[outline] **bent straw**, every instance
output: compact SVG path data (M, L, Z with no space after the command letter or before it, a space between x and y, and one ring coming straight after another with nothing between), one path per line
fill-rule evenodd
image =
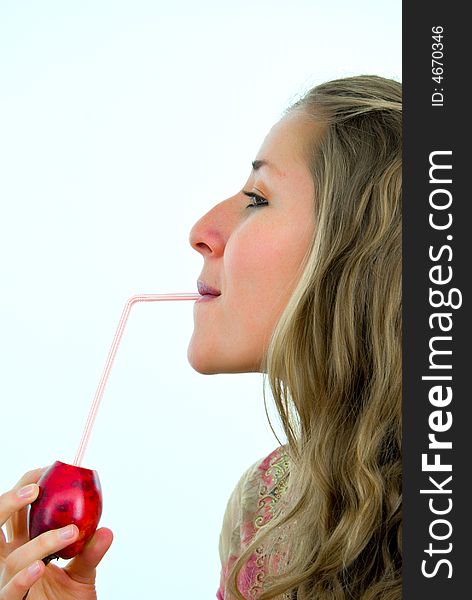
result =
M73 465L80 466L91 432L96 416L107 382L123 333L131 308L135 303L140 302L169 301L196 300L201 297L199 293L176 293L172 294L146 294L136 295L130 298L126 303L121 316L105 365L104 370L98 385L88 416L85 427Z

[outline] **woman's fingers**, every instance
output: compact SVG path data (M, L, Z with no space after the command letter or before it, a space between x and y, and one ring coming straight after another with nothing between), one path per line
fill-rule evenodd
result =
M9 544L12 550L24 544L29 540L27 520L29 501L28 504L18 511L13 514L7 522L6 527Z
M39 487L35 484L30 484L20 488L14 492L16 497L20 499L22 507L18 506L7 521L6 526L8 539L12 547L15 548L29 541L27 520L28 508L29 504L33 502L37 498L39 491Z
M32 483L16 487L0 496L0 526L3 526L13 514L20 510L34 500L38 496L39 490L38 484L33 483Z
M0 591L0 600L21 600L34 583L41 577L45 570L45 566L41 561L37 560L13 576L10 580Z
M95 581L95 569L111 545L113 538L113 534L111 530L107 528L100 528L95 533L91 540L87 543L82 552L71 560L64 569L72 579L80 583L86 583L93 584Z
M40 476L50 467L46 466L29 471L25 473L15 485L13 489L18 489L28 484L32 483L36 483L40 477Z
M7 533L9 542L16 538L15 545L20 545L28 540L27 523L27 506L37 498L40 489L36 483L42 474L48 467L33 470L25 473L12 490L0 496L0 527L7 523Z
M0 496L0 526L3 526L13 512L14 512L24 505L32 501L32 496L27 497L28 489L30 493L34 492L34 498L36 498L39 491L39 489L36 483L46 468L38 468L24 474L14 487L9 491L1 495ZM34 488L30 488L28 487L34 483Z
M17 573L35 561L56 553L77 540L79 536L79 531L76 525L69 525L60 529L48 531L42 534L25 544L11 552L4 560L4 565L9 577L13 577Z

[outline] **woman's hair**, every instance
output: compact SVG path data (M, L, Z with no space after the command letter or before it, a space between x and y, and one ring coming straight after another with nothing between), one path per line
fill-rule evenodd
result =
M375 76L358 76L331 81L314 87L285 111L297 111L328 127L321 139L310 140L307 159L314 183L315 234L303 264L301 277L273 333L264 366L287 439L291 465L285 501L280 501L278 514L262 528L236 562L229 581L229 592L239 600L244 598L237 588L238 572L262 543L270 558L282 543L285 557L281 568L273 559L260 600L283 597L301 600L399 600L401 596L401 187L402 91L399 82Z

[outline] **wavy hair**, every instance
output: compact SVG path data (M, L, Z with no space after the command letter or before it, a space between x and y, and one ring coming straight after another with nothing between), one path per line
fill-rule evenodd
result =
M401 84L391 79L364 75L331 81L312 88L284 112L298 111L327 126L323 138L309 141L306 157L315 185L314 206L316 225L313 240L301 267L301 277L273 333L263 365L287 439L287 451L291 460L287 491L274 518L262 527L234 565L229 581L229 593L239 600L244 598L237 588L238 572L262 543L272 566L259 599L290 598L300 600L399 600L401 596L401 159L402 121ZM283 544L285 559L278 564L269 558Z

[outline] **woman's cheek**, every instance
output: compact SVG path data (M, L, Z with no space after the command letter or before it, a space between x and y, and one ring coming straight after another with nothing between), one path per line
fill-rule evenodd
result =
M258 283L261 272L265 272L269 269L277 269L277 265L283 254L283 250L278 242L278 236L271 224L258 219L248 222L238 231L234 232L226 247L225 254L226 261L225 270L226 274L235 280L240 277L242 281L250 281L254 285Z

